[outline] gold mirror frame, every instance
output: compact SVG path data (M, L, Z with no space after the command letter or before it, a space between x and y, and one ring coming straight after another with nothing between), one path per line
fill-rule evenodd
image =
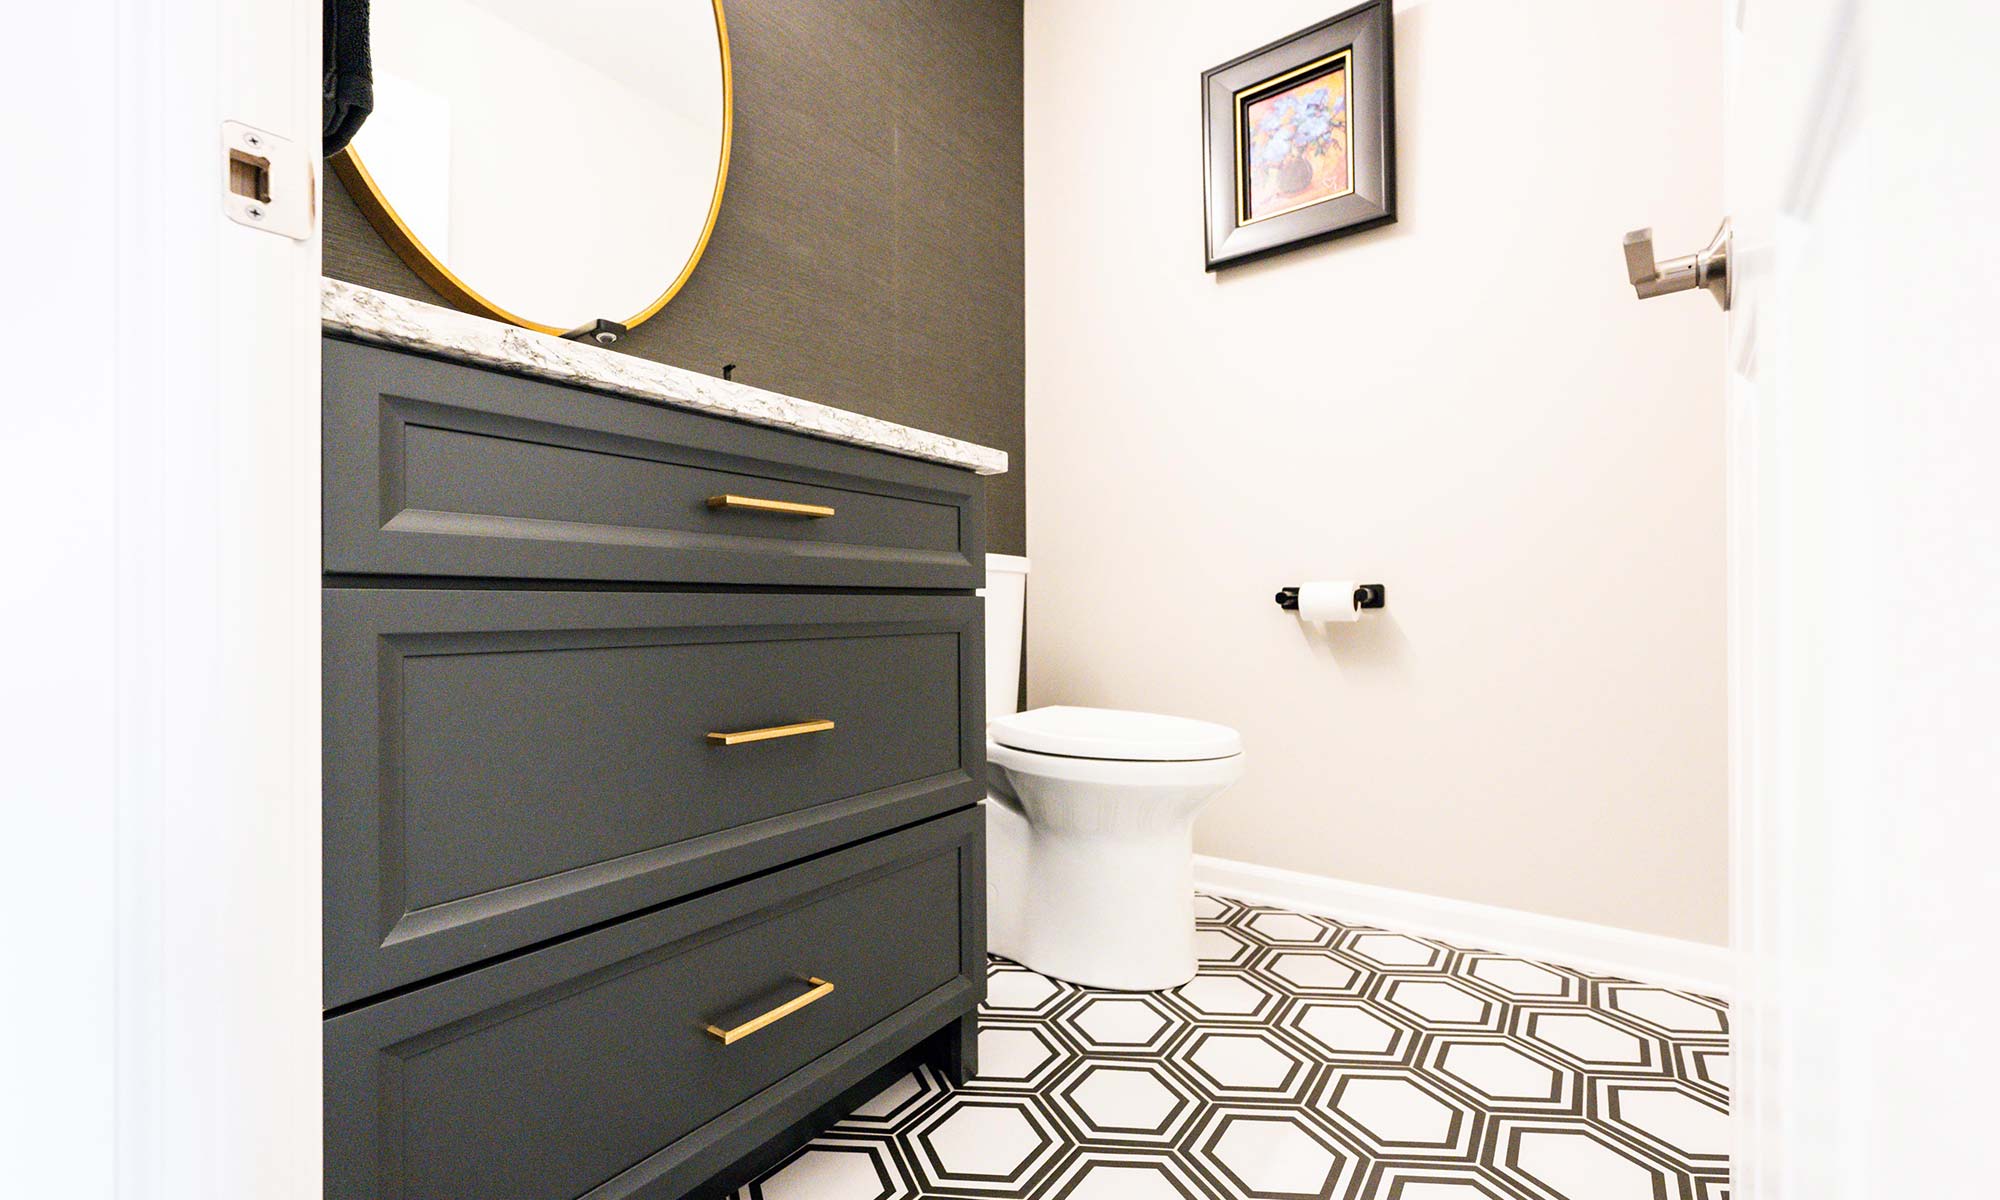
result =
M539 332L559 336L569 331L525 318L492 302L464 281L430 251L396 211L351 144L327 160L378 234L421 279L461 308ZM722 0L711 0L720 50L722 91L722 134L714 187L705 224L689 257L675 279L656 300L622 323L631 329L656 315L686 284L702 256L715 227L724 192L733 136L733 88L731 54Z

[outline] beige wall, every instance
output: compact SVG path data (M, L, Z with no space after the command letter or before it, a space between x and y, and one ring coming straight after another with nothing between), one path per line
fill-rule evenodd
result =
M1201 853L1715 943L1727 940L1722 316L1704 295L1637 303L1622 278L1621 233L1651 221L1667 255L1704 243L1720 213L1720 10L1679 0L1431 0L1402 7L1396 21L1400 224L1212 276L1201 271L1199 72L1326 16L1337 3L1028 0L1026 9L1027 389L1030 702L1125 706L1214 718L1243 730L1252 768L1198 826ZM1385 582L1391 605L1361 623L1310 633L1270 602L1276 586L1318 576Z

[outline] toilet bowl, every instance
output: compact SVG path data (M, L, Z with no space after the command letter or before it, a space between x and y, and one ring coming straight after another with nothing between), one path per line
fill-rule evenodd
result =
M1027 558L989 553L986 558L985 617L989 782L986 804L988 945L992 951L1048 975L1092 986L1143 991L1179 986L1195 974L1191 829L1200 808L1242 775L1241 740L1233 730L1206 722L1113 710L1055 707L1017 714Z
M1148 991L1179 986L1196 974L1191 825L1204 806L1243 774L1243 756L1238 733L1221 725L1179 717L1105 709L1060 706L1001 716L988 723L989 801L989 945L994 952L1047 975L1094 987Z

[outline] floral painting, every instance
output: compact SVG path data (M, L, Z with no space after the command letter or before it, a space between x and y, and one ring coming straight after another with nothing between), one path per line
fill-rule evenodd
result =
M1352 189L1352 167L1348 120L1347 56L1343 54L1330 66L1282 89L1253 99L1243 105L1243 127L1246 138L1246 175L1240 220L1245 224L1349 193Z
M1361 0L1355 6L1297 32L1230 59L1202 73L1202 149L1206 270L1214 271L1392 223L1396 220L1393 0Z

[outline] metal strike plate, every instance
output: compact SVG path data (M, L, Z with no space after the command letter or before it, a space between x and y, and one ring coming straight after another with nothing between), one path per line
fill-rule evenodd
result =
M234 120L222 123L221 156L224 210L232 221L250 227L301 241L311 236L314 228L314 174L311 160L301 148L290 140Z

